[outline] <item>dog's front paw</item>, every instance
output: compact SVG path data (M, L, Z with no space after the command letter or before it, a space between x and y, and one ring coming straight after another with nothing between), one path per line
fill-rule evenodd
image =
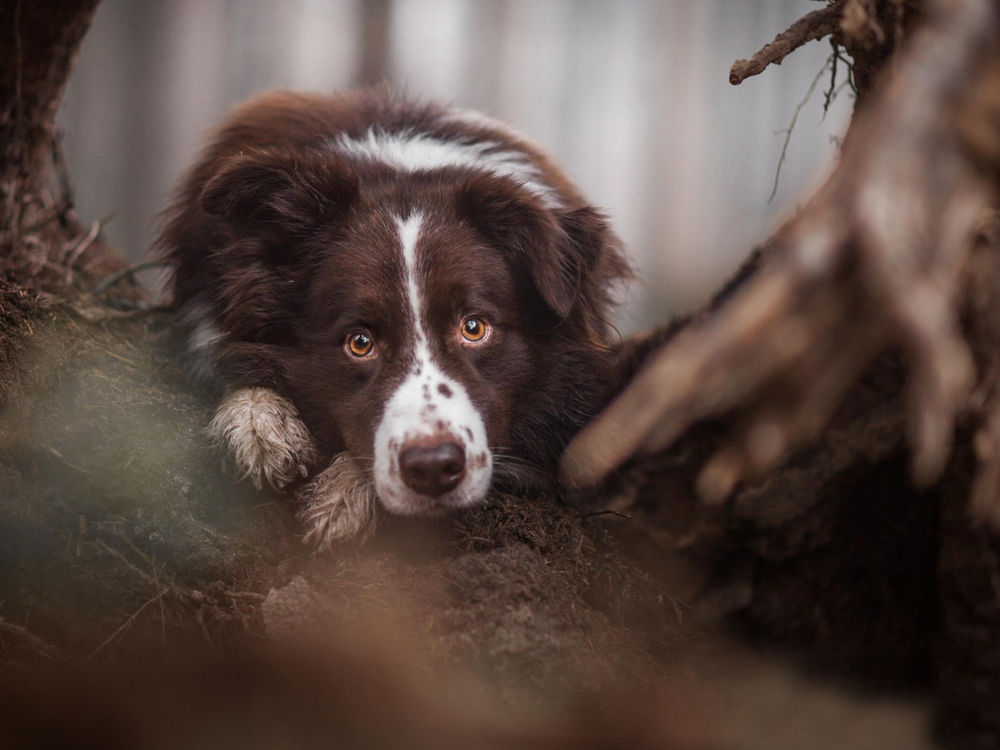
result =
M330 466L297 491L297 499L303 504L296 515L306 528L304 541L319 550L330 549L334 543L361 535L364 540L374 531L377 498L372 484L350 456L342 453L334 458Z
M309 465L316 461L316 448L308 429L298 416L298 411L290 401L267 387L239 388L223 400L207 430L213 441L231 455L242 477L249 477L258 490L265 481L278 490L296 479L307 475Z

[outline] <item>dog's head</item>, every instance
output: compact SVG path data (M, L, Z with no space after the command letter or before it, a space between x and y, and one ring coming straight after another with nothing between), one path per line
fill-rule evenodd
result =
M543 168L520 151L517 155L530 170L495 169L480 169L455 159L443 168L406 170L333 147L304 149L295 144L240 150L214 162L197 199L220 249L208 262L221 278L218 307L228 343L220 349L224 375L232 382L272 386L293 401L324 455L347 451L370 473L379 498L393 512L417 515L482 501L495 475L519 478L550 469L568 438L598 407L607 387L605 316L609 283L627 273L618 242L601 215L581 202L560 176L547 184Z

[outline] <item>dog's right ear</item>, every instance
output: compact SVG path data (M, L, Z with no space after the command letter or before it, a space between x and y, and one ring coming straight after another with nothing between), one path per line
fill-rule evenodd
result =
M354 202L358 194L358 179L356 174L346 166L334 160L295 152L259 150L237 154L225 160L205 185L200 194L200 205L207 213L220 216L235 224L269 229L294 234L304 234L317 225L333 220Z

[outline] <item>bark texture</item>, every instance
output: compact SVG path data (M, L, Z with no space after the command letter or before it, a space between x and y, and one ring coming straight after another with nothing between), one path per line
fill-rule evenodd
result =
M100 222L82 226L74 213L72 196L55 127L55 116L81 41L90 23L99 0L1 0L0 5L0 271L36 289L74 286L77 281L87 282L122 269L125 265L100 239Z

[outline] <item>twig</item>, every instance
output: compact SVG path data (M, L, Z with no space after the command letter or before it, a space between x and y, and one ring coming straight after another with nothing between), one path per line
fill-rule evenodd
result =
M855 79L854 65L850 65L848 68L848 74L847 81L853 95L857 98L859 94L858 88Z
M60 649L48 643L33 633L23 626L12 623L0 616L0 630L7 632L25 641L39 653L47 658L52 658L61 655Z
M112 274L106 277L96 284L94 288L95 293L99 293L103 292L112 286L125 279L133 276L137 273L151 268L164 267L168 264L164 261L150 261L137 264L118 272Z
M829 89L824 93L823 113L820 122L824 121L829 109L841 88L837 86L838 62L842 59L839 46L835 40L831 39L830 41L832 49L832 66Z
M143 604L131 615L112 633L100 644L87 655L83 660L85 662L90 660L112 642L128 628L132 625L142 612L154 603L161 599L168 591L162 590Z
M848 74L845 80L841 81L833 93L833 99L836 99L844 88L852 86L852 81L850 75L850 70L848 70ZM823 116L820 121L821 123L825 120L826 112L824 112ZM830 137L836 138L834 135Z
M766 45L748 60L736 60L730 68L729 80L732 85L740 85L746 78L759 74L770 64L780 64L787 55L807 42L820 39L836 31L839 27L843 0L838 0L827 7L811 12L794 23L784 32L777 35L774 40Z
M85 475L91 475L91 472L70 462L55 448L51 446L39 443L38 446L46 451L60 461L65 466Z
M127 567L145 580L155 585L158 585L156 580L151 576L139 568L133 563L126 558L119 552L102 541L98 541L97 544L108 553L116 557Z
M585 513L583 518L588 518L596 516L607 515L612 515L622 519L631 520L633 516L611 509L607 509L603 510Z
M258 601L262 602L266 599L266 595L255 592L232 591L224 591L225 596L235 599L241 599L253 601Z
M122 541L155 572L156 568L156 562L136 546L126 533L122 532L119 527L113 530L117 537ZM130 360L124 360L127 362Z
M99 221L94 221L90 229L67 256L65 263L66 271L66 280L68 284L71 280L72 268L84 252L92 245L100 230L101 224Z
M777 132L786 134L784 140L775 174L773 186L767 202L770 203L775 197L779 181L781 169L786 158L787 148L798 117L802 109L811 97L818 83L831 63L831 59L836 59L831 56L826 61L813 80L803 99L797 105L787 128L782 131Z

